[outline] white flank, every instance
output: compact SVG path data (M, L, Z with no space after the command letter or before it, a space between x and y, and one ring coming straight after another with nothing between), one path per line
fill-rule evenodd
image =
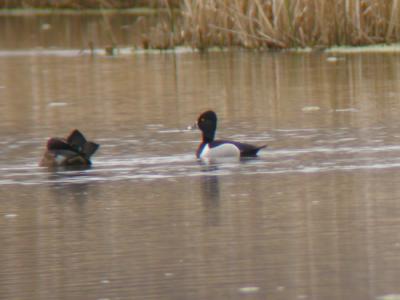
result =
M216 147L210 148L208 144L205 146L200 154L200 158L203 159L208 159L229 158L240 158L240 151L236 146L232 144L226 143L227 144L223 144Z
M61 155L57 155L55 156L55 160L57 164L58 165L62 165L65 159L65 157Z

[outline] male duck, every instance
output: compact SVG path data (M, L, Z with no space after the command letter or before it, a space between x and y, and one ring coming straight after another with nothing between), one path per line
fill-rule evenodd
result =
M90 157L94 154L99 147L99 145L93 142L87 141L83 135L79 130L75 129L70 134L66 139L62 138L50 138L47 143L47 151L45 152L40 164L42 166L54 167L59 166L87 166L91 165Z
M198 148L196 152L196 157L200 159L210 159L228 157L256 157L259 150L266 147L268 145L256 146L252 145L233 141L221 140L215 140L215 134L217 126L217 116L215 112L210 110L205 112L200 115L197 121L197 126L202 132L202 141Z

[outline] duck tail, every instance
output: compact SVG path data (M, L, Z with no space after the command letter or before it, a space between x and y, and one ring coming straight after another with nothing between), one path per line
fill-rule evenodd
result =
M244 153L240 154L243 156L252 157L256 157L259 151L262 149L267 147L266 143L265 145L260 146L256 146L251 149L249 149Z
M256 147L254 150L254 151L253 155L256 156L260 150L267 147L267 144L264 144L264 145Z
M96 152L99 147L99 144L89 141L87 141L83 134L78 130L76 129L71 132L67 139L67 143L73 148L77 150L77 151L81 153L88 159Z
M88 143L87 141L83 147L82 152L88 160L94 153L95 153L100 146L99 144L92 142L88 141Z
M269 145L265 144L263 145L259 147L258 146L258 151L262 149L267 147Z

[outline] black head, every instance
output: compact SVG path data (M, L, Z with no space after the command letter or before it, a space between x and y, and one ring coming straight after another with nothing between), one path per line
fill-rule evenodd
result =
M217 126L217 116L215 112L210 110L205 112L200 115L197 121L198 128L202 131L203 135L203 141L206 142L210 142L214 140L216 130Z

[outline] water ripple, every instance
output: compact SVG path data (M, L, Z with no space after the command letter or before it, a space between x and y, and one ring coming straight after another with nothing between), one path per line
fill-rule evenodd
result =
M126 155L111 159L106 156L100 156L95 158L93 167L85 170L69 170L63 169L51 170L38 166L33 162L14 165L0 165L0 185L33 185L55 183L62 183L69 184L73 183L132 180L147 180L170 179L185 177L200 176L211 173L217 176L224 176L236 174L249 175L261 174L310 173L342 171L373 170L395 168L400 168L400 145L365 145L356 147L345 146L339 147L317 147L286 149L270 149L262 152L259 158L246 160L240 162L209 165L203 164L197 161L192 154L178 154L166 156L132 156Z

